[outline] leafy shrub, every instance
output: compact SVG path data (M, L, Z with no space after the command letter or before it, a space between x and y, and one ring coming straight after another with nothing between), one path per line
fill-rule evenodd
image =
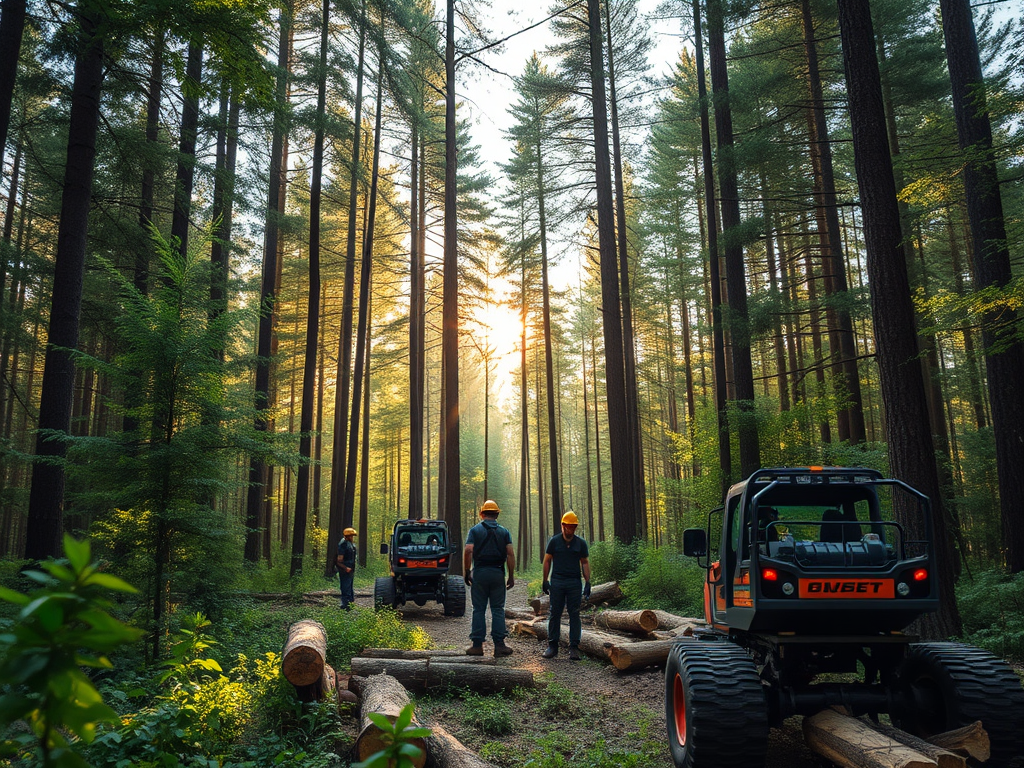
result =
M957 586L957 594L963 626L963 641L984 648L1000 657L1024 660L1024 572L1011 575L999 570L988 570L977 573L973 579L964 578Z
M468 726L474 727L485 734L497 736L513 732L513 715L511 702L497 696L485 697L471 692L463 699L464 707L462 714L463 723Z
M575 719L582 714L582 703L578 694L560 683L551 682L540 695L537 707L539 713L547 719Z
M602 583L610 581L624 582L631 573L636 569L638 562L638 544L624 544L616 540L611 541L591 543L589 549L589 557L593 584Z
M704 571L681 554L664 547L660 548L642 542L634 546L638 557L636 567L622 582L622 587L631 605L637 607L681 612L685 615L703 616L703 589Z

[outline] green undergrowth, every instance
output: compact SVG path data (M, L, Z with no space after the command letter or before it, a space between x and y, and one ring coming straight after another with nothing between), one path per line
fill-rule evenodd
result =
M998 656L1020 662L1024 661L1024 572L1011 575L999 570L986 570L975 573L972 577L964 576L957 585L957 594L963 626L963 641L986 649Z
M543 689L520 689L508 694L482 695L455 690L432 693L417 699L417 716L421 722L441 722L465 744L486 760L501 768L668 768L672 761L665 746L660 717L654 707L660 708L660 702L636 705L623 712L619 700L609 700L601 695L585 695L557 682L549 682Z

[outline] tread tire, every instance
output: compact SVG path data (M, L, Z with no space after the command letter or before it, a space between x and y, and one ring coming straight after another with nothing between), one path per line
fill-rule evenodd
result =
M672 649L666 665L665 690L666 722L671 753L675 768L756 768L763 766L767 750L769 726L767 706L761 682L754 662L741 647L725 642L682 641Z
M396 608L396 590L394 577L376 577L374 587L374 609L379 610L383 608Z
M443 604L445 616L452 616L461 617L465 615L466 599L465 583L462 577L450 575L446 577L446 590L445 599Z
M991 758L985 765L999 768L1009 766L1013 758L1024 754L1024 689L1019 678L1005 662L987 651L965 644L946 642L913 644L899 674L899 686L908 707L899 716L899 726L911 733L925 737L964 726L980 720L989 736L991 745Z

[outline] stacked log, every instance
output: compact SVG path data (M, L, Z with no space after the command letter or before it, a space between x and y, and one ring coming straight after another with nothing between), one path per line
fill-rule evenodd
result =
M432 734L427 738L429 761L429 765L438 768L496 768L493 764L484 760L466 747L453 735L439 725L430 724Z
M414 650L383 648L365 648L360 653L360 658L420 660L429 660L445 663L470 663L480 665L492 665L497 662L493 657L483 656L466 656L465 651L451 650Z
M977 721L967 726L930 737L927 741L938 746L962 756L971 758L978 762L986 762L990 756L990 740L980 721Z
M842 768L963 768L966 763L961 757L892 727L854 718L835 709L826 709L813 716L804 718L803 731L806 743L813 751Z
M582 630L579 650L589 656L607 661L611 660L612 649L617 645L629 641L617 636L586 630ZM513 631L519 634L531 635L542 640L548 640L547 618L537 618L528 622L516 622L513 626ZM568 648L568 624L561 624L560 645Z
M370 719L369 714L380 714L386 717L390 723L394 723L403 709L410 701L408 692L398 680L386 674L377 674L364 679L361 686L360 731L353 748L356 755L361 762L385 747L389 743L383 737L383 731ZM417 738L409 741L421 750L418 757L411 759L415 768L423 768L427 758L427 745L425 739ZM414 717L410 725L418 725Z
M609 582L600 585L592 586L591 597L582 601L581 606L583 608L602 604L613 605L621 601L624 596L617 582ZM551 599L545 594L531 600L531 606L536 615L548 614Z
M627 643L615 646L611 649L610 660L618 671L633 671L652 666L664 666L672 649L681 642L692 642L685 638L677 638L665 640L656 640L632 643Z
M326 631L321 623L313 620L303 620L293 624L289 627L287 640L282 655L282 673L289 682L298 688L313 685L322 679L324 672L327 640Z
M537 686L531 671L509 667L437 661L430 659L380 659L355 657L351 662L351 669L354 676L368 677L372 675L387 674L392 676L408 689L421 692L440 687L451 686L470 689L483 694L510 691L516 688L532 688Z
M654 611L648 610L620 611L614 610L598 612L594 617L594 624L602 628L638 634L645 636L659 627L659 621Z

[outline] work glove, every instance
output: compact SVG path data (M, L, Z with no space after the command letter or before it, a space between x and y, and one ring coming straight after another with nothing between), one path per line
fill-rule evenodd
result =
M472 576L472 571L470 570L465 574L464 579L466 586L472 586L473 581Z
M583 589L582 594L583 599L589 599L591 595L591 584L589 581L585 581Z
M510 590L514 587L515 583L514 576L510 575L507 581L507 585L505 589Z
M551 586L549 581L545 580L542 584L542 590L545 595L550 595L550 590Z

